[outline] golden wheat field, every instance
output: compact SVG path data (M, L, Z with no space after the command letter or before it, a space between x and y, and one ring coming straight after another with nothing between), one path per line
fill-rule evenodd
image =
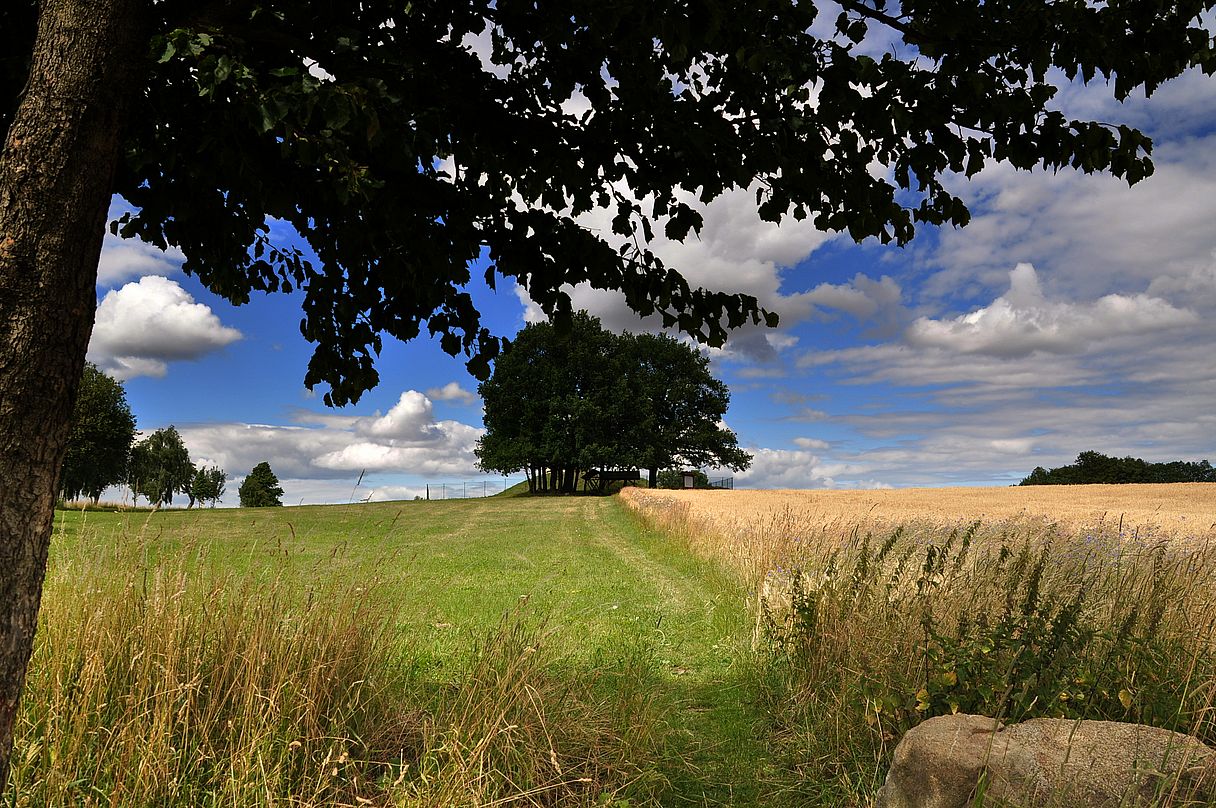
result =
M980 537L999 540L1012 536L1035 542L1054 542L1065 536L1102 535L1105 540L1142 546L1163 541L1195 547L1216 547L1216 484L1188 483L1182 484L937 488L865 490L654 490L628 487L621 492L625 503L652 524L678 535L698 553L728 563L753 584L772 569L812 552L828 552L850 536L886 534L901 525L914 540L937 541L954 529L980 523Z
M1201 483L1172 484L929 488L871 490L663 491L626 488L622 495L635 502L666 499L684 504L701 519L726 524L753 524L770 520L783 513L795 517L792 521L820 524L894 524L912 522L952 523L977 521L989 522L1039 518L1073 529L1121 523L1126 530L1150 531L1167 537L1202 536L1216 529L1216 485Z

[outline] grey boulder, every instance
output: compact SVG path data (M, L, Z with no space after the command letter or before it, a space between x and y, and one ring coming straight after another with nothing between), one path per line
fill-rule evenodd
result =
M1094 808L1210 804L1216 795L1216 752L1193 737L1150 726L1104 721L1034 719L1007 727L991 717L961 714L931 718L908 732L897 746L889 776L877 795L876 808L963 808L972 805Z

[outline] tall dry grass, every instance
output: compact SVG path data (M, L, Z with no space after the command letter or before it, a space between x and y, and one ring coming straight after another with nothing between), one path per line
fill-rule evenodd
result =
M789 497L705 494L630 492L625 499L649 521L703 555L734 569L757 593L757 643L761 658L757 696L769 718L773 749L785 765L780 785L801 804L866 804L885 775L895 745L906 730L928 717L956 711L987 714L1011 721L1040 716L1121 720L1164 726L1216 743L1216 660L1216 537L1205 523L1193 532L1180 532L1177 522L1113 521L1100 509L1076 504L1084 491L1071 491L1077 512L1088 516L1073 522L1045 512L1019 511L1011 518L964 522L944 491L935 521L917 509L881 511L871 507L848 514L839 507L795 510Z
M615 805L616 795L629 795L621 805L654 803L669 785L661 766L667 754L665 705L656 698L658 673L648 648L623 648L621 654L596 666L597 673L573 674L555 665L551 648L552 630L516 615L510 615L476 647L468 673L441 693L446 721L430 728L418 773L406 790L403 804L420 808L456 808L513 804L540 805Z
M468 658L436 678L396 629L395 606L373 582L356 586L319 571L314 584L295 577L225 571L225 562L195 546L151 562L139 536L123 547L99 547L84 540L58 554L47 582L40 626L19 719L7 805L26 806L453 806L611 805L616 798L649 801L667 786L661 768L671 754L666 710L643 685L658 669L645 648L607 660L599 674L571 669L551 631L525 609L505 617Z
M360 588L328 584L302 593L281 579L260 580L253 576L197 574L201 565L179 559L148 565L132 550L97 549L58 561L46 588L39 632L29 671L14 759L13 788L17 805L248 805L290 801L299 804L355 803L378 790L375 782L390 771L400 752L376 747L392 737L411 738L421 731L396 704L389 639L393 613Z

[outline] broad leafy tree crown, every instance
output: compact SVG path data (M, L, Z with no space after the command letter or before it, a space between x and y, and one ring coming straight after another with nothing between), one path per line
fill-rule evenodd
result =
M60 486L65 499L71 500L85 494L96 502L107 487L120 484L126 480L128 462L135 433L136 422L126 398L123 386L89 362L85 367L74 411L72 429L60 478Z
M481 469L509 474L524 469L562 468L579 470L625 468L665 469L676 466L709 465L740 470L749 467L752 457L738 447L737 435L721 424L731 399L726 385L711 375L706 357L695 348L666 336L614 334L604 329L598 319L582 311L573 314L570 332L562 335L549 323L528 324L496 362L491 377L478 387L484 402L485 433L475 449Z
M145 496L154 504L171 504L174 494L187 491L197 471L189 459L189 452L175 426L171 425L156 431L133 446L128 474L133 491Z
M246 477L239 488L238 493L241 507L259 507L282 506L281 498L284 492L280 485L277 477L272 470L268 462L263 461L255 466Z

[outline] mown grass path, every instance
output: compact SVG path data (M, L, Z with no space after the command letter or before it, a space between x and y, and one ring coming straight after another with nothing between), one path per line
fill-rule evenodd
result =
M271 576L299 576L304 583L324 576L374 586L396 605L402 640L431 676L441 677L505 614L520 608L546 622L566 664L585 670L607 655L641 643L654 655L658 675L653 683L674 706L671 719L685 764L668 773L674 785L665 801L671 805L738 806L763 804L758 783L764 761L746 691L749 624L744 592L721 571L646 528L614 498L514 498L248 510L171 511L154 514L63 513L58 520L57 545L138 541L151 554L194 554L200 564Z

